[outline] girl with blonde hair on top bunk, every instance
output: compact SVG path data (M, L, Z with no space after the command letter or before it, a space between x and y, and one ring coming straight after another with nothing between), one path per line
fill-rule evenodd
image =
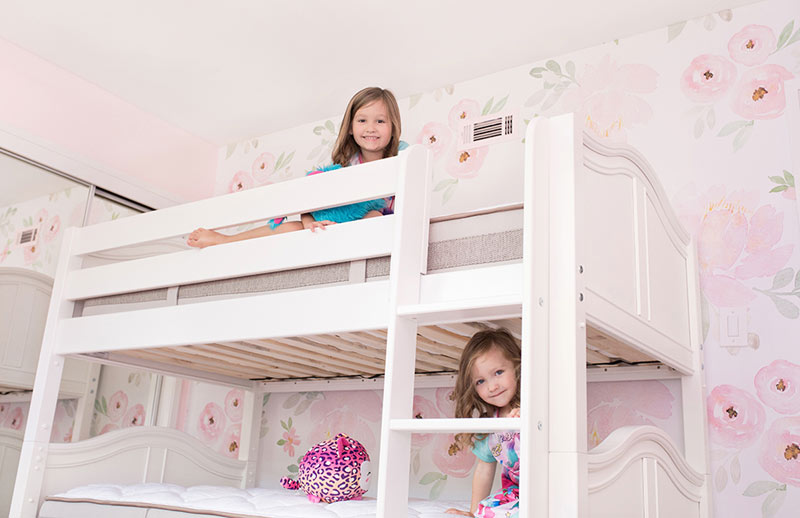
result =
M454 395L456 403L455 416L459 418L488 417L520 417L520 379L521 349L516 339L506 329L479 331L469 340L461 356ZM480 518L501 517L517 517L519 502L519 433L511 431L482 434L463 433L456 435L455 449L471 448L478 460L473 476L470 510L448 509L448 513ZM501 466L501 491L490 495L498 462Z
M394 156L408 145L400 141L401 123L398 103L390 90L375 87L368 87L356 93L348 103L332 153L332 165L310 171L305 175L311 175ZM333 224L380 216L392 213L394 198L383 198L315 211L301 215L301 221L286 221L285 217L272 219L266 225L231 235L203 228L196 229L188 236L187 245L199 248L253 238L306 229L313 231Z

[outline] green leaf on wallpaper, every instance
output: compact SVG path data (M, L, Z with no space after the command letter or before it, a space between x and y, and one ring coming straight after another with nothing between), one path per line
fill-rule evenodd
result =
M286 440L284 439L280 439L275 443L279 446L284 446L282 445L286 444Z
M499 101L498 102L492 109L490 113L494 114L498 112L503 109L507 102L509 95L507 95Z
M541 89L536 92L530 96L524 105L527 107L531 107L537 105L542 102L547 94L547 90Z
M537 78L542 78L542 74L547 71L547 69L543 67L535 67L530 70L529 74L534 77Z
M102 407L100 401L96 399L94 403L94 407L95 411L99 414L103 414Z
M792 319L797 319L800 314L800 308L792 302L776 296L770 294L770 298L773 302L781 315L787 318Z
M259 145L260 144L258 139L253 139L251 142L252 145L254 149L257 149Z
M795 187L795 181L794 177L789 171L785 170L783 170L784 176L788 185L792 187Z
M429 472L424 475L419 481L420 485L427 485L432 483L438 480L445 478L446 476L438 472Z
M409 103L409 109L413 109L416 106L423 96L423 93L420 93L410 96Z
M698 118L695 123L694 128L693 134L695 139L699 139L702 135L704 131L705 127L705 122L702 118Z
M311 404L312 404L313 400L309 399L307 399L303 401L295 408L294 415L296 416L300 415L308 409Z
M738 455L736 455L731 462L730 467L730 473L731 479L734 484L738 484L741 479L741 466Z
M293 158L295 155L295 151L293 151L286 157L284 165L282 166L284 167L288 166L291 162Z
M491 109L492 106L494 101L494 97L491 97L487 102L483 109L482 110L481 115L487 115Z
M800 40L800 27L794 34L787 42L785 46L787 47L792 44Z
M318 155L319 155L322 150L324 146L324 144L320 144L320 145L314 148L307 156L307 160L310 160L314 158Z
M676 23L668 26L668 43L675 39L681 34L687 24L686 20L682 22Z
M724 9L726 10L722 10L717 13L722 20L728 22L732 20L733 16L733 11L730 9Z
M557 83L553 83L545 80L543 83L543 88L546 89L552 89L555 85Z
M759 481L751 483L745 490L742 494L744 496L753 497L761 495L768 492L773 491L779 487L778 483L772 481L768 481Z
M299 472L299 469L297 465L291 465L287 466L287 471L291 473L295 474Z
M446 204L452 197L454 194L457 187L457 183L455 183L448 186L443 194L442 199L442 204Z
M327 120L325 123L325 127L327 128L330 133L335 134L336 132L335 126L331 120Z
M784 177L778 176L769 176L769 179L773 182L779 184L786 184L786 179L785 181Z
M776 51L781 49L788 40L791 35L794 28L794 19L785 26L780 35L777 42Z
M782 506L786 498L786 490L777 489L777 490L770 494L764 501L762 505L762 518L773 518Z
M779 185L770 190L769 192L772 193L782 192L783 191L788 190L789 186L787 185Z
M565 63L565 67L567 75L574 79L576 70L575 64L574 62L570 60Z
M418 474L420 467L421 462L420 455L419 451L417 451L414 456L412 460L412 470L414 474L414 475Z
M720 466L717 470L715 475L714 480L715 487L718 492L722 492L727 485L728 479L728 474L727 470L724 466Z
M548 60L545 65L547 69L551 71L557 75L561 75L562 73L560 65L554 60Z
M753 125L747 125L739 130L739 131L734 138L733 143L733 148L735 152L741 149L750 137L752 133L753 129Z
M434 189L434 192L439 191L444 189L450 185L455 184L459 181L459 180L450 178L451 179L446 179L439 182Z
M708 126L709 129L713 129L716 123L716 116L715 111L713 107L711 107L708 112L706 116L706 122Z
M794 286L795 290L800 290L800 267L797 271L797 272L794 279Z
M776 274L773 280L772 290L779 289L789 284L794 276L794 272L792 268L786 268L776 273Z
M449 84L444 86L445 91L448 95L452 95L454 93L454 89L455 89L453 84Z
M262 408L266 406L270 398L270 394L272 393L265 393L262 400Z
M316 135L321 135L325 128L322 126L315 126L313 130L313 133Z
M735 132L748 125L748 124L752 125L754 121L739 120L741 121L734 121L727 124L721 129L717 136L722 137L729 135Z
M228 144L226 154L226 159L230 158L234 152L237 147L238 143L231 143L233 144Z
M431 489L429 496L430 500L437 500L445 486L446 482L446 477L435 482Z
M297 405L301 397L301 393L294 393L282 404L283 408L286 409L291 408Z

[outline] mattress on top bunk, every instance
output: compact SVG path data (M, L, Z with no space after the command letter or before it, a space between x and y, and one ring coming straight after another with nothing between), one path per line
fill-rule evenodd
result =
M456 218L431 223L429 232L428 271L432 272L477 265L522 260L522 208L513 209ZM209 297L224 296L248 293L259 293L338 283L359 282L388 276L390 258L386 256L357 261L296 269L180 286L177 292L178 303ZM85 316L94 312L85 308L102 306L145 303L150 307L162 304L175 304L174 300L170 300L168 288L163 288L132 293L87 299L79 303ZM113 252L89 257L84 264L88 266L113 262ZM178 248L174 243L168 246L169 252ZM148 245L147 250L155 250L152 245ZM132 254L129 249L124 254Z
M109 484L95 484L76 488L47 498L40 511L39 518L98 518L110 516L125 518L170 518L207 516L245 518L259 517L280 518L370 518L376 516L377 500L370 498L325 504L310 502L303 493L296 491L257 488L243 489L214 486L197 486L186 488L178 485L149 483L126 486ZM445 510L451 507L465 508L469 505L461 502L409 499L408 518L445 518L454 516L446 514Z

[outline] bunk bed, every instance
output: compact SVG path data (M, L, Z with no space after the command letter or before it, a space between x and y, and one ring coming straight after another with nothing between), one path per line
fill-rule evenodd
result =
M521 516L709 516L709 493L695 249L674 215L647 161L631 147L611 148L581 132L572 115L532 121L526 136L524 209L429 224L430 162L424 148L414 146L398 157L88 227L67 231L59 262L13 500L12 516L34 517L46 495L63 494L45 505L70 504L69 489L90 482L122 483L212 484L251 488L255 480L260 411L258 394L274 383L335 383L330 380L384 376L376 513L382 517L406 516L411 433L521 430ZM223 468L213 465L211 452L188 453L193 441L176 438L173 430L146 428L70 445L48 445L56 389L65 358L74 356L247 388L239 459ZM453 371L465 339L473 330L501 325L513 329L523 342L522 419L411 419L414 376ZM662 377L665 371L681 379L684 444L683 452L662 432L649 426L617 430L596 449L586 452L586 379ZM322 233L297 232L212 247L115 262L89 260L116 250L182 236L197 226L220 228L395 194L395 215L332 226ZM462 228L475 228L479 218L518 223L484 235L458 235ZM123 472L107 467L123 454L132 460Z

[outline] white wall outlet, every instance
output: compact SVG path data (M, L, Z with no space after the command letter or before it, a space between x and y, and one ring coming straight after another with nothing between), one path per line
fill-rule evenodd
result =
M737 308L720 308L719 313L719 317L720 345L724 347L748 347L747 311L747 307L739 307Z

